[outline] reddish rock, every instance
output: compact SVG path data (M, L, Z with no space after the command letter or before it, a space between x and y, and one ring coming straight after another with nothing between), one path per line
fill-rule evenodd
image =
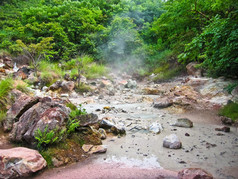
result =
M21 67L15 74L14 72L14 77L19 78L23 80L27 79L30 74L30 69L26 66Z
M4 66L5 64L4 68L7 69L13 68L13 64L12 59L11 59L8 57L4 57L3 60Z
M25 177L44 168L47 164L44 158L40 155L38 151L26 148L20 147L16 148L9 149L1 150L0 151L0 178L10 178Z
M65 92L72 92L75 86L74 82L72 81L63 81L61 84L62 91Z
M13 129L10 134L10 138L11 140L16 142L20 142L24 141L32 145L34 145L35 139L35 132L38 128L42 131L44 130L46 126L48 126L48 130L50 130L58 128L60 129L65 127L65 120L67 119L70 112L70 109L59 103L50 98L42 98L39 103L38 103L25 112L20 118L18 122L14 123L13 128Z
M213 179L213 176L204 170L199 168L189 168L187 169L183 169L183 170L178 172L178 179Z
M12 92L16 95L17 99L16 101L7 112L7 116L3 123L4 129L4 131L10 131L12 128L14 121L16 121L20 118L22 114L34 105L39 102L39 98L37 97L34 98L22 93L18 91L14 91L16 92Z

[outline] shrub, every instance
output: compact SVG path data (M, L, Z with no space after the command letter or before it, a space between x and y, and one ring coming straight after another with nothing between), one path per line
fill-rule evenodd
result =
M1 81L0 82L0 111L1 115L0 116L0 120L3 119L4 115L6 111L6 106L8 102L8 98L7 97L9 93L9 92L13 87L13 80L9 78L6 79Z
M48 146L48 145L61 141L65 132L65 130L64 129L60 130L60 131L56 129L54 130L48 130L48 125L47 125L44 130L45 131L42 131L38 128L36 131L35 137L37 145L38 150L42 150Z
M228 117L232 119L233 121L238 120L238 103L231 103L229 104L228 104L222 108L220 109L219 113L220 115Z

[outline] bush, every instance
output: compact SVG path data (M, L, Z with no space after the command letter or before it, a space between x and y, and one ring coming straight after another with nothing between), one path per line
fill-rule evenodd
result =
M3 119L4 116L7 109L6 110L6 106L7 104L9 99L7 97L9 93L9 92L13 87L13 80L9 78L6 79L1 81L0 82L0 111L1 115L0 116L0 120Z
M232 119L233 121L238 120L238 104L236 103L232 103L228 104L221 109L220 109L219 113L220 115L228 117Z
M41 129L37 129L35 133L36 133L35 136L36 141L38 150L42 150L46 148L48 145L53 144L62 140L65 132L65 130L63 129L60 131L56 129L54 130L48 130L48 125L47 125L44 130L44 131L39 130Z

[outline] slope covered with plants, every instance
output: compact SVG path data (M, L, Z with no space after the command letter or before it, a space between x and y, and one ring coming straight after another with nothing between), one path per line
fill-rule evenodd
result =
M96 61L105 63L112 62L126 62L126 66L136 66L135 71L142 74L151 73L159 73L172 68L178 68L173 70L177 71L183 68L182 64L186 64L192 61L202 63L199 67L208 70L209 74L215 76L236 76L238 68L238 42L237 13L238 3L234 0L209 0L205 1L191 0L169 0L167 1L157 0L48 0L7 0L1 1L0 12L0 49L16 56L20 54L24 53L23 46L28 47L36 44L51 43L43 53L44 58L54 61L67 61L78 56L85 55L90 55Z

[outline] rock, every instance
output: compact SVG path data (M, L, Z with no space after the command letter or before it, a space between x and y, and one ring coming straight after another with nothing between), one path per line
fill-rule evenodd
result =
M144 94L153 95L158 95L162 93L159 89L155 88L150 88L148 87L143 89Z
M26 148L21 147L17 147L17 148L8 149L4 150L0 150L0 178L9 178L26 177L30 175L30 174L38 171L44 168L47 164L44 158L40 155L38 151Z
M48 89L53 91L57 90L61 87L61 83L63 82L59 81L56 81L55 83L51 85Z
M225 117L226 116L221 116L220 118L223 124L228 125L232 125L234 123L231 118Z
M62 101L45 97L46 98L41 98L39 102L33 106L21 115L18 122L14 123L13 128L13 129L10 134L10 138L12 141L19 142L26 142L31 145L35 145L35 131L39 128L42 132L48 125L48 130L51 130L56 129L60 130L65 127L65 121L68 117L70 112L70 109L65 106Z
M97 146L92 145L88 145L84 144L82 147L82 148L84 151L85 152L89 154L106 153L105 152L107 151L107 147L104 145L95 145Z
M184 169L178 172L178 179L213 179L213 176L204 170L199 168L186 168L188 169Z
M124 126L114 125L116 126L111 127L111 132L116 135L122 135L126 134L126 131Z
M181 142L175 134L170 134L172 135L166 136L163 140L163 147L173 149L180 149L182 147L182 143Z
M107 138L107 135L105 130L101 128L99 128L98 131L101 135L101 139L103 140Z
M221 128L215 128L215 131L221 131L226 132L230 132L230 127L227 127L225 126Z
M26 66L21 67L15 74L14 72L14 77L17 78L19 78L23 80L27 79L30 74L30 69Z
M124 126L117 125L111 121L104 119L100 122L99 126L102 128L107 129L114 134L117 135L119 134L120 135L126 134L126 131Z
M16 101L7 112L7 116L3 123L5 133L7 131L11 131L11 130L13 126L14 121L17 121L22 115L22 114L34 105L39 102L39 98L37 97L34 98L26 95L20 92L16 92L14 93L19 93Z
M112 86L112 85L111 81L107 80L101 80L99 87L102 88L108 87Z
M52 160L53 166L55 167L59 167L65 164L64 163L63 161L59 161L57 158L53 157Z
M72 81L56 81L55 83L51 85L48 89L53 91L60 90L61 88L61 92L68 93L68 92L72 92L75 86L74 82Z
M238 102L238 86L235 86L237 87L233 89L231 93L232 97L232 101L236 102L237 104Z
M198 65L198 63L194 62L189 63L186 67L187 71L187 72L189 75L196 76L202 76L202 70L197 68L196 69L196 65Z
M128 83L124 86L127 88L128 88L132 89L137 87L137 82L134 80L129 79L127 82Z
M193 127L193 122L187 118L181 118L177 119L177 120L175 124L172 124L172 126L182 127L189 128Z
M162 98L160 99L154 100L153 105L153 107L159 109L166 108L172 105L173 104L172 100L171 100L167 98Z
M162 125L159 123L156 122L152 123L149 127L149 131L150 131L156 134L159 134L163 129Z
M48 89L47 85L46 87L45 85L42 89L42 91L46 92Z
M38 78L34 76L34 73L30 73L28 76L27 81L31 84L35 84L39 83L39 82Z
M109 129L114 126L116 126L114 125L116 124L111 121L104 119L100 122L100 127L105 129Z
M69 96L70 95L65 93L60 95L63 99L64 96L64 98L68 98Z
M7 57L3 57L4 68L6 69L10 69L13 68L13 62L11 58Z
M75 86L74 82L72 81L63 81L61 84L62 91L65 92L72 92Z
M81 115L76 118L79 120L80 127L92 126L93 125L98 123L99 122L98 117L96 114L91 113L89 114Z

